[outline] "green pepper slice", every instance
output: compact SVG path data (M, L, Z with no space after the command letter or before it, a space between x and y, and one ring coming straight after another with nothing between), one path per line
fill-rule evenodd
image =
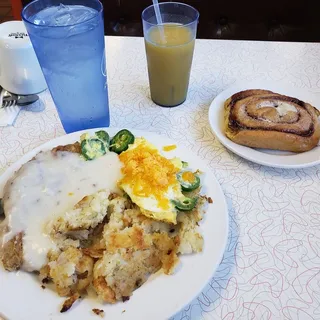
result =
M198 199L197 197L193 198L191 198L185 197L182 201L176 200L171 200L172 202L178 210L183 211L191 211L196 206Z
M192 191L196 189L200 186L200 178L196 175L190 171L182 171L177 174L177 178L181 186L182 190L188 192Z
M100 131L95 132L95 136L99 139L104 143L106 148L108 149L109 148L110 140L109 134L105 131L104 130L100 130Z
M126 129L122 129L124 130L121 130L111 139L110 144L110 151L112 151L118 154L128 149L129 144L133 144L135 139L133 134L128 130Z
M104 143L100 140L99 139L89 138L91 139L86 139L81 142L81 154L83 155L86 160L92 160L105 154L106 154L106 151Z

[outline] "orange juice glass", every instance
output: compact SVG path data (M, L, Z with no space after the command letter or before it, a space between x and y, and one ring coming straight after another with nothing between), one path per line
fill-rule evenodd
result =
M162 21L161 25L157 24L155 9L153 5L146 8L142 14L143 25L148 71L151 98L156 104L166 107L173 107L181 104L186 100L188 89L196 35L199 14L197 10L190 6L182 3L172 2L165 2L159 4Z

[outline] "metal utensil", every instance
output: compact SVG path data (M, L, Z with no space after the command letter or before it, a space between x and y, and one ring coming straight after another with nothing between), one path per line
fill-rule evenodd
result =
M34 94L30 95L18 95L11 93L7 91L2 88L0 95L0 103L1 101L0 107L6 108L7 107L16 106L14 105L21 106L25 106L31 104L35 102L39 99L39 96Z

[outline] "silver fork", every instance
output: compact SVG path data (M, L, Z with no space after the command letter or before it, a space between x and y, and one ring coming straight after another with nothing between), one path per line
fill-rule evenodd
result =
M29 95L18 95L11 93L0 87L0 108L2 107L4 108L14 106L16 105L21 106L26 106L35 102L39 99L38 95L33 95L35 94Z
M17 100L3 100L2 104L2 108L4 108L14 106L17 104Z

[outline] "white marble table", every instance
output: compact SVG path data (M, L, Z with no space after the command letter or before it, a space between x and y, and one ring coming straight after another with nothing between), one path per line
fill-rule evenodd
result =
M295 86L320 95L320 44L198 40L196 46L188 99L183 105L172 109L158 107L150 101L143 38L107 37L108 82L110 90L111 126L141 129L166 135L189 147L208 163L219 180L228 200L231 225L228 244L221 265L210 282L200 295L172 319L176 320L215 319L320 319L320 166L302 170L291 170L273 169L250 163L227 151L217 140L211 131L207 119L208 107L215 96L224 89L238 80L258 80L284 81ZM4 170L25 153L46 141L64 133L49 94L43 92L44 110L38 105L21 112L13 127L0 128L0 170Z

